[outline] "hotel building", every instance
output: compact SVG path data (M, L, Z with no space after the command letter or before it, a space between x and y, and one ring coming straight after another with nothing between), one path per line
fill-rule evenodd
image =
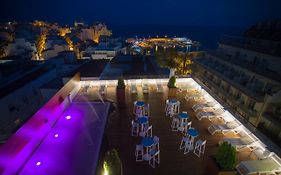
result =
M215 51L208 52L201 58L194 60L193 71L195 80L197 80L202 85L206 86L209 91L222 101L225 105L229 107L233 113L237 114L240 118L259 130L272 139L276 144L281 145L281 71L280 67L281 63L280 41L275 41L267 35L266 36L258 37L258 35L263 35L263 28L261 24L259 24L246 32L244 37L236 37L224 36L220 41L218 47Z

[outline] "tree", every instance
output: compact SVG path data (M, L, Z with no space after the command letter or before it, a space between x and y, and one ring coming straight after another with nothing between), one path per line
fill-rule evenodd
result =
M125 84L124 79L120 77L118 80L117 89L125 89Z
M226 142L223 142L220 146L217 153L216 153L215 157L216 161L222 169L227 170L233 170L235 168L236 160L236 151L234 147L230 144Z
M122 174L122 162L120 158L119 157L118 153L116 149L113 149L111 150L106 153L103 166L104 170L104 174L111 175L118 175Z
M169 79L168 85L166 85L170 88L176 88L176 78L177 77L173 76Z

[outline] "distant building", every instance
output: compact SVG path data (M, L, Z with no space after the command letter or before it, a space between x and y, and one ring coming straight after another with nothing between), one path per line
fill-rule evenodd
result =
M209 88L209 90L222 100L236 113L251 124L256 127L273 140L280 145L281 143L281 57L280 48L281 40L268 40L273 38L269 36L260 38L256 37L264 35L263 28L259 32L259 28L250 29L256 33L251 35L249 31L247 31L244 37L224 37L220 40L219 45L216 51L206 53L205 58L199 58L194 60L194 65L193 72L196 79Z
M15 62L9 62L5 64L0 64L0 68L2 76L0 78L0 109L1 113L0 120L0 141L4 140L32 115L36 112L39 107L46 101L40 91L40 86L49 81L57 77L57 73L55 67L49 64L37 64L30 62L31 63Z

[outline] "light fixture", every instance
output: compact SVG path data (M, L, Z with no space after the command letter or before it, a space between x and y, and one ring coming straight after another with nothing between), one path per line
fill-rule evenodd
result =
M71 119L71 116L69 115L65 117L68 121L69 120Z
M57 137L60 135L56 134L54 136L55 138L59 138Z
M36 166L40 166L41 164L41 162L39 160L36 164Z

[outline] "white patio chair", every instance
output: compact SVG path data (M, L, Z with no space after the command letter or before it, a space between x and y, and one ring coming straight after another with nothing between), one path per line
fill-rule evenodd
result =
M144 137L152 137L152 125L150 126L147 125L144 129L145 130L141 132L140 131L139 136Z
M190 151L193 146L193 144L191 140L186 137L183 137L180 145L180 149L184 149L184 154L186 154Z
M152 149L159 150L160 150L160 141L159 137L155 136L153 137L154 143L153 147L155 147Z
M185 122L182 126L178 127L178 131L182 132L182 134L186 135L188 129L191 128L192 122L191 120L190 122L186 123Z
M135 154L137 163L139 161L143 161L143 156L144 152L143 145L136 145Z
M172 130L173 131L178 131L180 120L179 122L179 118L175 117L172 119L172 126L171 124Z
M197 142L196 140L194 151L193 151L195 155L197 155L199 158L202 153L203 155L205 151L206 141L207 140L201 141L203 140L198 140Z
M155 162L159 164L160 164L160 150L156 151L157 150L151 150L150 153L149 161L149 165L153 168L155 168Z
M131 122L131 136L138 136L139 130L139 124L137 123L133 120Z

